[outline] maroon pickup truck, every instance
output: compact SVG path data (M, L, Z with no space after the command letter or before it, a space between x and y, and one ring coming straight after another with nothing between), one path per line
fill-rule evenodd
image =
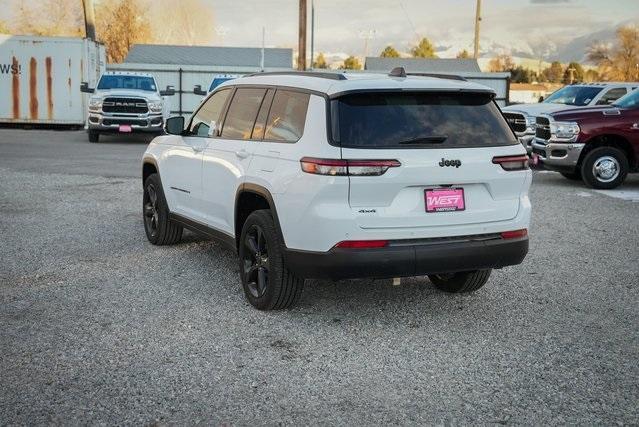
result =
M538 159L545 169L559 171L564 177L576 180L581 179L590 187L602 189L614 188L622 184L628 173L639 172L639 90L635 90L611 105L584 109L563 110L536 117L535 137L532 143L532 155L534 160Z

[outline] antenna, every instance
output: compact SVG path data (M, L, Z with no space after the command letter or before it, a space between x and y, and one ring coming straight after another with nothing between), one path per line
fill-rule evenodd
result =
M406 72L404 68L404 67L399 66L401 67L396 67L392 69L388 75L391 77L395 77L404 78L407 76Z

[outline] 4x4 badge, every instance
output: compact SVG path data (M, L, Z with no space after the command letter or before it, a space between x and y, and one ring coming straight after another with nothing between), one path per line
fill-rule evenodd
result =
M461 160L445 160L443 157L440 163L439 161L439 166L442 167L446 167L453 166L457 168L459 168L460 167L462 163Z

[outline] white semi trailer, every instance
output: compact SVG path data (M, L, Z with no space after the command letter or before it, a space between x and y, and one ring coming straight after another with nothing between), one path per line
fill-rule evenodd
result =
M106 71L106 60L104 46L89 39L77 38L0 35L0 123L35 125L84 125L87 118L87 109L88 95L80 91L81 82L88 82L90 86L94 87L102 73Z

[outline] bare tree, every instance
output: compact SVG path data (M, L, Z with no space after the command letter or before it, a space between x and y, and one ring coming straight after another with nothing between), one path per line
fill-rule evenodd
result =
M343 65L341 68L351 70L358 70L362 69L361 63L360 63L359 59L354 56L351 55L344 60Z
M108 62L122 62L133 44L140 43L147 43L152 41L152 34L148 16L147 10L139 0L103 0L99 5L96 15L97 19L97 35L99 40L105 44Z
M83 25L82 5L80 0L46 0L39 2L29 2L22 0L13 2L15 18L11 25L7 25L9 31L16 34L22 34L46 36L84 36Z
M612 80L633 81L639 79L639 27L633 26L620 27L617 31L615 43L609 44L598 42L593 43L588 50L587 55L588 59L599 67L599 72L605 79Z
M514 69L516 66L511 55L503 54L495 57L490 60L488 64L488 68L490 72L499 72L508 71Z
M157 0L153 2L152 27L156 42L183 45L207 45L213 42L215 34L213 10L202 0L182 0L178 2L171 0Z

